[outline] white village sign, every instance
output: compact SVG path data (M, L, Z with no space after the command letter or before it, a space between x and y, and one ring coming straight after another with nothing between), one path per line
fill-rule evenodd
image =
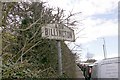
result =
M48 24L45 26L43 26L41 30L42 30L42 37L44 38L53 39L60 40L71 41L75 41L75 39L74 30L73 30L66 26L61 24Z

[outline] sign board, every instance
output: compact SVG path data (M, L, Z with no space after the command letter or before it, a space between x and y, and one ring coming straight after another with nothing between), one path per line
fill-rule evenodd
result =
M46 24L48 25L44 26L41 28L42 32L42 36L43 38L52 39L60 40L71 41L75 41L75 39L74 30L73 30L66 26L61 24Z

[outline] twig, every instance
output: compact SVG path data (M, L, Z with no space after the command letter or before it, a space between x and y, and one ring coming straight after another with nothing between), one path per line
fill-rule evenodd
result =
M34 47L42 41L39 41L31 47L25 52L24 52L22 56L24 55ZM16 62L16 63L20 60L21 56L20 56Z

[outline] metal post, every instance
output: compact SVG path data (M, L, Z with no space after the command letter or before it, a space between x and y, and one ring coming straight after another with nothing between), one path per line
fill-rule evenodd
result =
M0 30L0 80L2 79L2 55L1 57L2 51L2 30ZM0 28L2 24L2 2L0 0Z
M61 77L62 73L62 58L61 47L61 43L58 39L57 43L58 51L58 64L59 74Z
M107 54L106 47L105 39L103 38L104 43L103 46L104 55L104 59L106 59Z

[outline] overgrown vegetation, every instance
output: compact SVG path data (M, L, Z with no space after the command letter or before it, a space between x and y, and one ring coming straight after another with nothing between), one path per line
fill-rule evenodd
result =
M56 41L54 40L50 40L41 38L41 27L47 24L54 23L57 21L58 24L62 24L67 25L73 23L74 22L70 22L70 17L74 15L75 14L71 14L66 17L64 15L64 10L63 10L59 8L56 11L55 9L46 7L44 2L19 2L8 2L4 3L3 2L2 13L2 48L3 68L3 73L2 75L3 79L6 78L12 78L10 79L17 78L51 78L70 77L65 70L63 76L59 76L58 73L58 66ZM72 66L76 65L74 63L74 57L72 61L73 65L70 63ZM66 47L68 46L63 46L67 48L70 53L67 55L71 54L70 50ZM64 49L62 54L66 53ZM63 61L65 65L65 60L63 60ZM71 67L71 69L74 68L74 67ZM63 45L65 45L64 42ZM67 58L67 57L68 56L64 57ZM73 73L72 76L74 73L73 71ZM53 13L54 11L54 15Z

